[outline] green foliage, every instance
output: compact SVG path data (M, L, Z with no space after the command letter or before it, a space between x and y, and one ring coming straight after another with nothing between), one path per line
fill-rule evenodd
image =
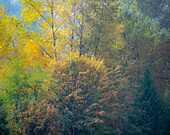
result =
M53 72L52 71L53 77L49 76L47 72L43 72L40 67L36 67L32 66L28 68L22 68L24 67L23 63L17 60L12 61L8 66L8 70L4 74L2 84L2 89L4 93L3 97L7 105L8 102L8 118L11 129L10 133L35 134L43 133L48 134L59 133L70 134L68 133L77 134L112 134L116 132L120 132L119 127L114 121L116 120L119 121L117 113L117 109L119 109L119 104L117 104L116 92L112 89L112 86L108 79L106 75L106 70L104 66L102 61L96 61L93 57L90 59L82 55L80 58L79 55L75 54L70 59L66 59L62 62L54 63ZM112 120L109 122L107 121Z
M162 102L157 93L152 81L151 82L150 72L148 68L147 67L144 71L144 75L141 80L140 79L138 90L137 88L136 98L134 99L134 103L131 105L132 109L132 110L129 115L128 121L127 132L126 130L125 134L138 134L145 135L143 134L150 135L161 135L165 134L167 129L165 121L165 115L163 106Z
M24 68L23 67L22 63L17 60L13 60L13 61L9 63L8 67L8 71L7 69L3 76L2 83L2 87L4 94L5 97L3 98L8 98L12 102L16 101L20 97L25 95L24 91L21 89L29 87L28 86L27 79L28 77Z
M25 68L23 62L18 60L19 59L14 59L9 63L7 69L9 69L5 71L2 77L2 86L1 90L3 94L2 97L5 104L7 108L8 115L7 119L9 124L12 128L11 129L15 131L17 126L18 129L20 125L19 120L19 115L24 112L27 111L28 104L35 98L36 99L44 96L41 93L40 95L40 91L43 91L44 83L45 78L49 77L49 75L47 71L45 72L40 68L42 67L32 66Z
M150 65L152 75L155 79L155 84L157 88L158 93L164 98L164 90L168 88L168 67L169 69L168 62L168 55L167 53L169 50L168 44L169 40L169 33L167 29L161 27L159 22L157 20L150 17L139 10L137 5L139 1L135 0L132 1L128 0L120 0L120 17L117 19L124 24L124 30L122 33L122 37L124 41L124 48L120 52L120 58L119 63L121 68L118 80L117 86L120 91L121 95L126 95L119 98L126 100L125 97L129 97L128 98L125 104L129 104L129 99L132 99L138 85L138 81L142 74L142 71L145 67L145 65ZM144 2L140 1L143 5L147 0ZM156 4L156 1L152 2ZM124 88L121 86L125 85ZM124 80L126 81L119 81Z
M169 12L169 8L168 10L170 2L167 0L153 0L155 1L149 0L142 0L144 1L137 0L137 2L139 10L141 10L141 12L143 12L145 16L149 16L153 19L158 20L160 23L161 27L166 27L164 28L169 29L170 24L168 20L169 20L169 15L168 17Z
M18 59L14 59L9 63L7 69L9 69L5 71L2 78L2 89L4 93L4 99L8 98L12 103L16 101L17 100L21 100L29 98L33 98L30 96L37 95L38 91L38 90L42 90L43 85L45 78L48 78L49 76L48 70L44 71L41 68L41 67L36 66L36 65L25 68L24 67L24 63Z
M3 135L8 135L9 134L9 130L7 126L7 121L6 120L7 114L6 107L5 107L2 99L1 98L0 96L0 134Z

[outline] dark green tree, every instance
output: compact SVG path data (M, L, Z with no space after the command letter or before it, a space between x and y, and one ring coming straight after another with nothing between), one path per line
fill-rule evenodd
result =
M162 102L158 95L158 94L154 85L153 86L153 82L151 79L149 68L146 68L144 71L144 75L139 82L139 86L137 89L136 97L133 102L131 106L131 112L129 112L127 127L125 135L126 134L131 134L137 135L135 134L142 135L161 135L166 134L166 127L167 127L165 122L164 115L165 115Z
M3 104L3 101L0 97L0 135L8 135L9 133L9 131L7 127L7 120L6 122L7 113L5 108Z

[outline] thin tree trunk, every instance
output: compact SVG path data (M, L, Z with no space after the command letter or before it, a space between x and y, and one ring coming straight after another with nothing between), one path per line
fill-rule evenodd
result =
M79 56L83 55L82 54L83 42L83 33L84 21L83 17L84 17L83 5L83 1L82 4L82 22L80 32L80 39L79 52Z
M71 39L71 43L70 47L71 49L71 53L73 50L73 45L74 35L75 27L74 29L75 23L75 12L76 8L75 10L76 6L76 1L75 1L72 8L73 13L73 17L72 28L73 26L72 30Z
M82 55L82 48L83 48L82 42L83 42L83 23L82 23L82 25L81 24L80 45L79 45L79 56L81 56ZM82 21L83 22L83 21Z
M54 4L54 0L52 0L51 5L51 14L52 22L51 26L53 39L53 45L55 49L54 50L54 58L57 62L57 58L56 45L56 39L54 29L55 25L54 27L54 8L53 10L54 6L53 8Z
M95 46L94 56L98 55L97 54L97 51L100 41L102 31L103 27L102 21L103 23L103 17L102 19L103 15L103 4L102 6L102 13L100 21L101 26L100 24L99 29L99 36L97 38L97 42Z

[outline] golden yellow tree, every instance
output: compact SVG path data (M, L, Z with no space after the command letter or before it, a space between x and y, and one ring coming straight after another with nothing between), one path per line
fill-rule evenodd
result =
M43 51L43 54L45 54L56 61L58 61L58 54L62 55L63 52L67 52L68 48L68 38L69 34L67 30L69 26L68 25L69 17L71 13L71 9L68 3L70 1L68 0L64 0L66 1L60 0L49 0L45 1L41 0L35 1L37 0L21 0L22 5L23 3L24 10L22 11L22 15L25 20L25 22L31 22L27 24L29 24L34 32L39 33L39 43L37 44L39 48Z

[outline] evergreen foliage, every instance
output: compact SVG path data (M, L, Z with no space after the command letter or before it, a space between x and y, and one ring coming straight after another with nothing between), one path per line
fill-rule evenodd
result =
M7 127L8 122L6 120L7 116L7 112L5 107L4 106L2 98L0 96L0 134L3 135L8 135L9 133L9 131Z
M136 97L133 102L131 106L132 108L131 114L129 114L128 121L128 125L126 133L128 134L132 134L137 135L135 134L144 135L162 135L166 133L166 127L164 111L162 102L156 91L156 89L151 78L149 68L147 68L144 70L144 74L143 76L139 82L139 87L137 88Z

